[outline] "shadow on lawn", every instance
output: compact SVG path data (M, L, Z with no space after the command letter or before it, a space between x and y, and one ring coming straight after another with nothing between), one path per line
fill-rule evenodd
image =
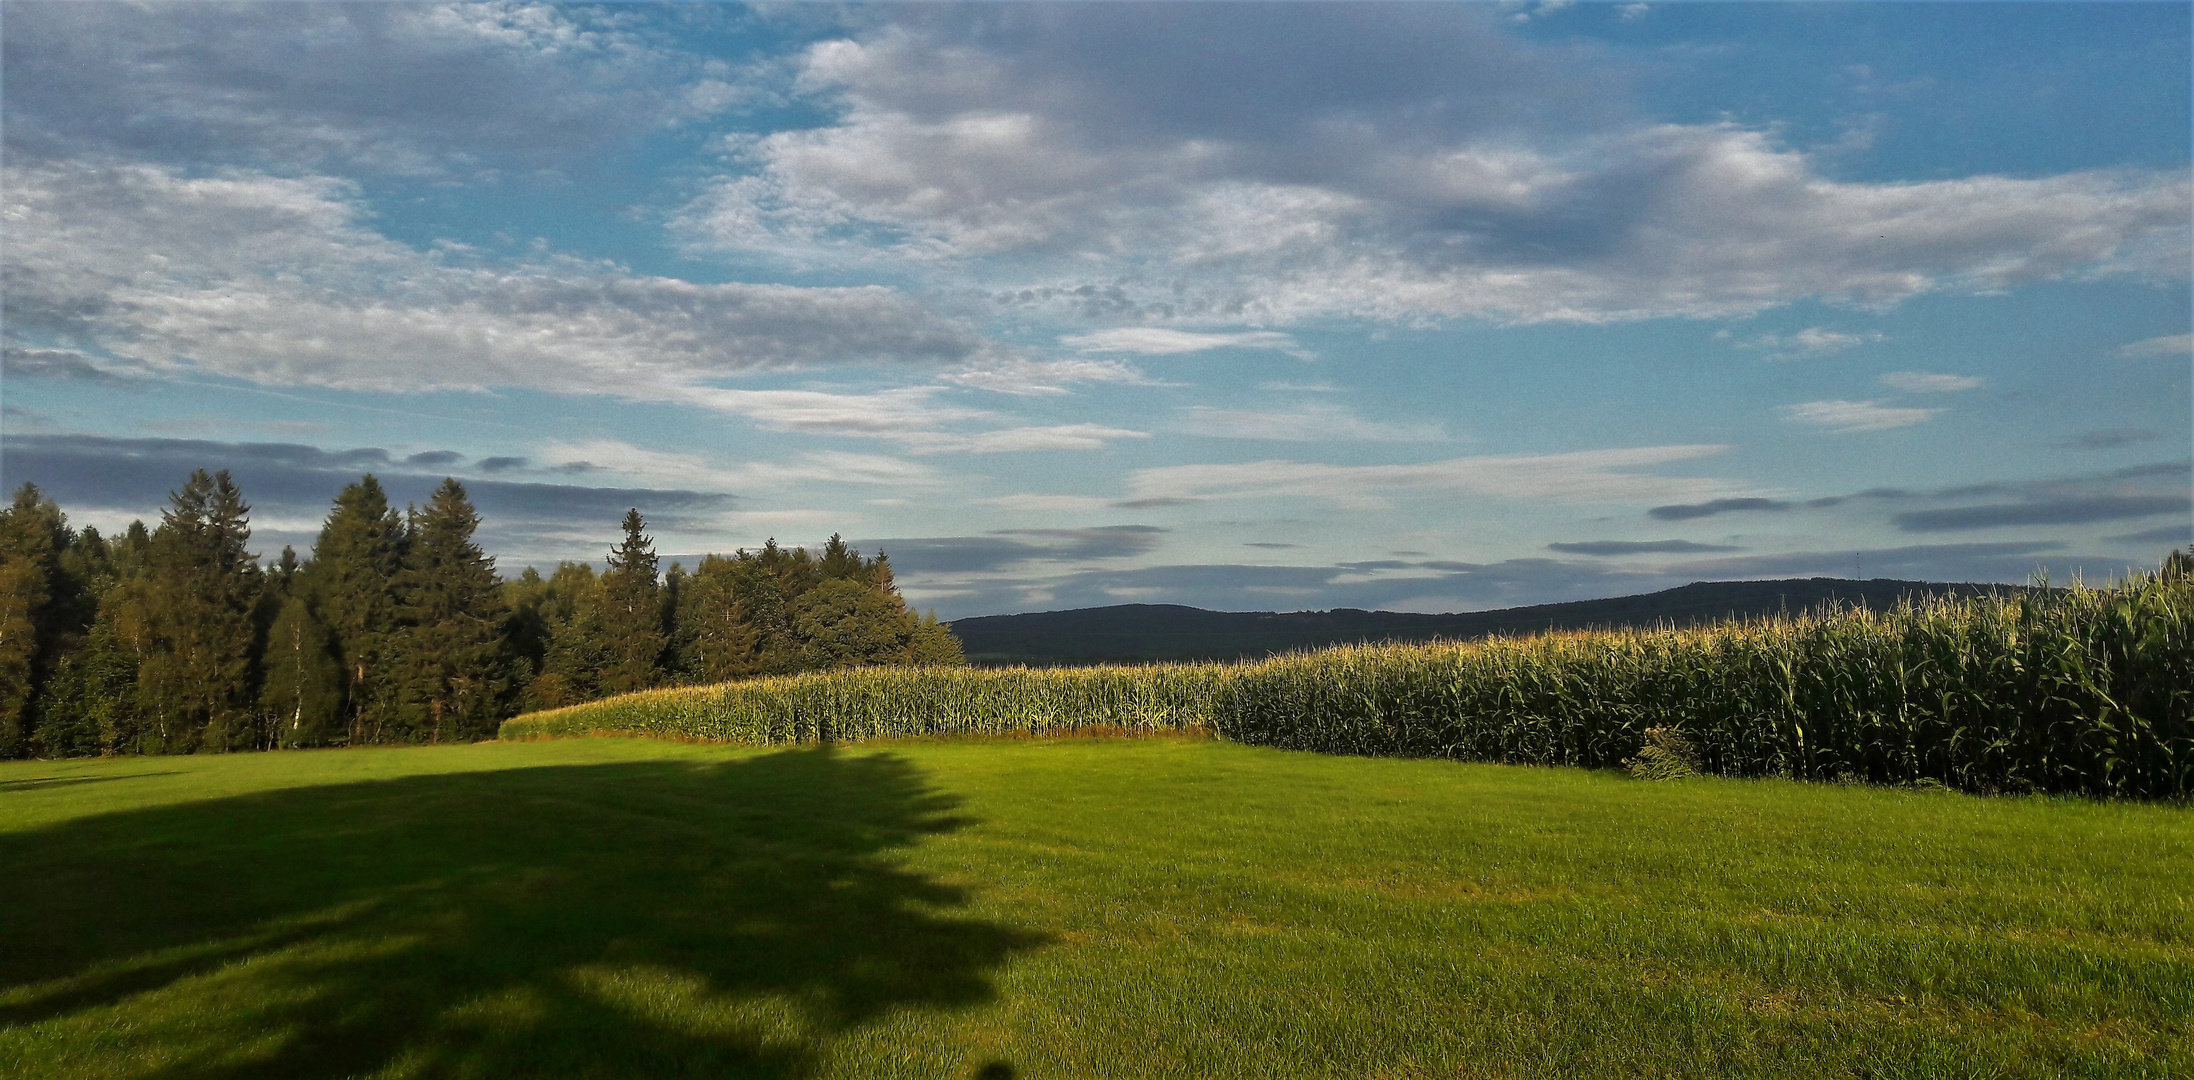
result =
M720 764L643 763L537 768L302 789L92 817L0 840L0 1026L56 1020L130 1000L124 1060L144 1075L175 1078L340 1077L384 1070L415 1076L796 1076L811 1072L831 1036L893 1007L959 1007L991 998L990 970L1043 939L1027 931L951 916L965 892L896 866L894 849L970 823L903 758L820 749L787 750Z

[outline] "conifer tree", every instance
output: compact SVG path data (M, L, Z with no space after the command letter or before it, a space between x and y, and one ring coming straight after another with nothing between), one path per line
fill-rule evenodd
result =
M66 654L41 696L39 739L43 752L57 754L119 753L143 749L143 726L137 683L139 665L150 644L137 582L124 579L104 591L95 621L79 646Z
M908 647L906 662L918 666L966 666L964 647L947 625L939 622L932 610L915 625Z
M834 533L826 542L821 555L816 561L816 568L821 580L868 579L871 575L871 566L861 558L857 550L849 547L839 534Z
M554 708L596 697L602 672L612 661L603 644L607 637L600 617L605 606L600 579L588 563L561 562L538 593L528 599L547 641L540 669L526 691L527 708Z
M147 750L138 683L139 667L152 648L142 571L150 536L142 521L133 521L123 535L108 543L92 528L79 531L62 563L78 560L78 568L69 572L80 577L91 618L80 641L64 648L52 677L40 696L39 740L45 753L117 753Z
M248 507L226 470L210 476L201 468L175 493L145 552L144 609L151 644L138 672L139 699L149 717L154 745L165 751L242 748L260 742L252 717L253 611L261 582L258 563L245 548L249 535Z
M624 539L609 553L608 568L601 578L603 606L601 612L602 649L609 661L600 674L598 688L604 696L652 687L661 678L661 665L667 643L663 623L663 607L657 557L640 512L634 507L623 519Z
M381 666L395 628L394 581L402 566L405 527L374 475L368 474L340 491L316 542L309 571L304 573L307 598L321 621L333 635L344 676L345 738L352 743L377 742L384 736L393 697L381 678Z
M44 625L52 596L57 555L66 542L65 524L57 507L32 484L26 483L16 492L12 504L0 513L0 757L18 757L29 751L33 698L37 688Z
M493 734L508 686L502 636L508 613L491 558L472 539L480 520L460 483L447 478L418 517L397 587L399 632L392 658L390 680L398 696L398 717L407 735L417 742L467 741Z
M681 584L675 615L676 670L687 679L702 683L720 682L764 673L757 620L739 592L741 561L752 562L743 550L736 559L714 554L704 557L696 571Z
M42 657L38 679L40 686L34 711L33 752L42 756L57 757L95 753L102 749L99 719L105 703L89 693L87 661L90 638L105 597L116 585L116 569L111 547L94 527L64 531L68 541L56 558L51 595L42 624ZM121 693L128 697L131 689L125 685Z

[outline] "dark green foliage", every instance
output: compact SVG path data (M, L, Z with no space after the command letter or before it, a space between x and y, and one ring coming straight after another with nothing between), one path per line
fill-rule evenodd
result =
M904 664L916 622L896 595L878 589L865 580L841 577L827 579L796 601L793 623L806 651L805 666L811 670Z
M254 610L262 580L259 568L245 546L249 539L248 507L226 471L210 476L200 469L171 498L171 505L147 547L141 596L148 641L138 672L138 698L148 724L144 738L163 751L244 749L266 745L264 734L256 719L253 685Z
M263 659L264 681L259 702L269 722L270 740L280 747L323 746L343 735L343 673L333 638L302 596L292 596L284 601L267 634Z
M316 542L310 569L301 574L308 601L337 642L344 676L345 716L344 738L352 743L381 741L387 734L395 697L380 670L396 629L394 583L402 567L406 534L403 520L390 506L377 478L368 474L341 490Z
M474 538L481 521L460 483L447 479L423 508L399 515L370 473L338 493L309 562L288 546L263 570L247 550L249 507L228 475L197 471L173 497L156 533L137 522L111 543L93 529L71 531L59 509L28 484L0 514L0 756L160 753L374 743L466 741L489 737L516 707L550 708L668 683L853 666L962 663L949 630L908 614L883 557L865 558L834 535L819 557L770 543L759 552L707 557L694 575L675 565L664 574L639 510L629 511L605 572L567 561L545 578L531 568L507 584Z
M663 596L652 538L645 533L645 521L636 508L629 511L622 523L623 539L608 555L608 568L600 579L599 606L592 631L601 635L596 647L602 658L596 685L606 695L648 688L658 681L667 644L664 628Z
M451 478L443 483L417 518L396 586L396 633L388 664L388 680L395 697L395 728L412 742L469 741L491 735L501 718L509 683L503 637L508 614L493 564L472 539L480 520L461 485Z
M106 747L101 733L113 720L102 721L104 699L114 673L112 636L96 642L89 639L101 611L101 599L116 587L117 570L113 551L96 529L88 527L68 533L67 546L58 553L51 597L42 623L45 637L31 750L40 756L57 757L95 753ZM120 686L123 696L128 696L129 683Z
M2176 581L2194 578L2194 546L2187 549L2175 550L2169 553L2160 567L2159 576L2168 581Z
M948 625L940 623L932 610L914 625L908 647L908 661L915 666L964 666L967 662L963 647Z
M914 618L897 591L888 557L866 558L834 534L816 558L801 548L785 549L772 540L759 550L708 556L681 585L675 632L676 668L687 681L702 683L848 667L886 665L956 665L966 662L949 630L932 618L925 624Z
M24 752L30 740L33 698L40 680L41 655L50 636L49 626L57 559L67 540L65 522L57 507L33 485L26 483L16 492L11 505L0 513L0 756L15 756Z
M608 635L601 616L606 603L599 578L588 564L560 563L535 604L549 639L539 673L527 689L528 704L538 707L554 707L598 697L601 672L614 661L606 646Z

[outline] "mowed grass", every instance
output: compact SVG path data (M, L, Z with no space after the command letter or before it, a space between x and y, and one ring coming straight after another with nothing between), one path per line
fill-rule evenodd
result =
M2194 811L2178 807L1724 779L1645 784L1610 773L1310 755L1177 737L752 749L619 739L0 765L0 1074L23 1077L1258 1076L2194 1076Z

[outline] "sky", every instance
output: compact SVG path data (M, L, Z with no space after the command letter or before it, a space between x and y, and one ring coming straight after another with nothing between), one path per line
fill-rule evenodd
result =
M307 549L338 488L371 471L402 503L454 475L470 490L502 572L603 557L626 507L639 507L667 559L838 535L889 555L910 603L948 618L1132 602L1239 610L1471 610L1644 592L1698 580L1815 576L1977 581L2106 580L2194 539L2190 5L2184 3L643 5L8 3L0 17L1 481L38 483L81 526L151 522L193 468L231 469L253 506L254 550Z

